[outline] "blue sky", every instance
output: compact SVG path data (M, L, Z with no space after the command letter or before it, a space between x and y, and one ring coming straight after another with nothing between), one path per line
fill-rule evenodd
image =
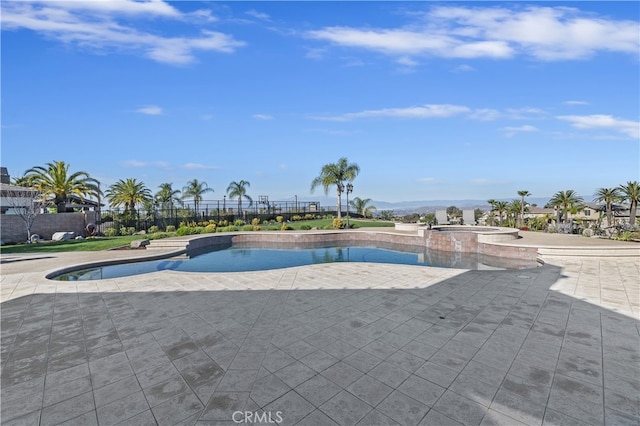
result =
M640 179L639 5L633 2L183 2L110 0L106 1L2 1L2 163L15 178L31 167L60 159L100 180L104 188L122 178L138 178L155 193L161 183L170 182L179 190L193 177L206 182L216 191L207 198L221 199L230 181L248 180L250 196L267 195L272 201L323 196L321 188L311 195L310 184L323 165L344 156L361 167L353 195L383 201L517 198L517 190L528 189L534 197L547 197L560 190L573 189L589 200L595 190Z

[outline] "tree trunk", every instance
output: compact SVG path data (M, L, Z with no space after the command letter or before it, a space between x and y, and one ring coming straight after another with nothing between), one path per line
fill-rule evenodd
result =
M341 194L342 193L338 192L337 201L337 217L340 218L341 218Z
M636 214L637 204L636 202L632 202L630 208L630 216L629 218L630 226L635 226L636 222Z

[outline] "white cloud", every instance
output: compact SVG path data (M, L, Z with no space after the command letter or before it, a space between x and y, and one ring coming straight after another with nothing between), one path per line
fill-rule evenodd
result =
M416 107L396 108L389 108L374 110L368 110L351 113L347 113L337 116L314 117L314 119L320 120L339 121L351 121L356 119L371 118L413 118L417 119L434 118L443 118L466 113L470 111L469 107L464 106L444 104L430 104Z
M518 133L525 132L534 132L539 131L539 129L533 126L529 125L521 125L523 126L515 127L505 127L501 129L505 132L505 136L510 137L512 137Z
M121 167L134 168L140 168L148 166L149 164L150 163L136 160L125 160L120 163Z
M436 183L437 181L438 180L434 177L425 177L417 179L418 182L425 183Z
M620 119L609 115L595 114L597 115L592 115L580 116L576 115L560 116L557 117L558 119L570 122L574 128L583 129L593 129L612 130L623 134L629 137L636 139L640 138L640 122L636 121Z
M154 105L149 105L135 110L135 112L142 114L149 115L163 115L164 113L163 109L161 107Z
M270 21L270 17L268 14L257 11L253 9L251 10L245 12L245 13L258 19L266 21Z
M158 0L139 2L129 0L89 1L35 1L25 2L2 2L2 30L29 29L63 43L102 53L113 51L139 54L158 62L173 64L187 64L195 61L195 51L213 51L229 53L246 44L226 34L207 30L200 30L199 34L194 36L172 37L142 31L120 19L123 15L129 19L167 18L188 21L192 18L209 21L214 20L209 11L198 11L187 14L183 14L165 2Z
M482 109L477 109L472 112L469 116L469 118L482 121L490 121L495 120L501 117L502 113L498 110L486 108L480 108Z
M546 111L539 108L529 107L523 107L521 108L510 108L506 109L505 114L508 118L519 120L539 119L547 115Z
M332 26L306 32L307 37L328 42L345 47L366 49L394 56L419 55L452 58L509 58L520 55L547 61L581 59L599 52L613 52L637 55L640 48L638 36L638 23L630 20L615 20L584 13L575 8L561 7L515 7L509 9L502 7L436 7L424 15L420 23L397 28L364 28Z
M274 117L270 115L264 114L255 114L251 116L253 117L252 118L260 120L270 120L274 119Z
M189 162L191 163L186 163L181 166L183 168L189 170L213 170L218 168L214 166L209 166L199 163L195 163Z
M576 106L585 105L589 105L589 102L584 101L572 100L567 100L569 101L564 101L563 104L568 105L578 105Z
M414 67L414 66L418 65L418 62L414 60L410 57L408 56L402 56L396 60L397 63L404 66L409 67Z
M473 67L467 64L462 64L457 66L452 69L452 72L458 73L465 72L469 72L477 70Z

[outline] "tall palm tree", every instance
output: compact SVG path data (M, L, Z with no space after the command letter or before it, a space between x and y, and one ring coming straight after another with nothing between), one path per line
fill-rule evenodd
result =
M371 202L371 198L361 199L360 197L356 197L348 203L356 210L356 212L364 217L372 217L372 211L378 209L372 205L367 205Z
M57 208L58 213L63 213L66 209L66 204L71 195L77 195L82 200L84 196L94 197L99 199L101 192L98 181L90 176L87 172L81 171L70 173L69 168L71 166L63 161L55 161L52 163L47 163L46 167L40 166L33 167L25 172L25 176L21 181L31 187L35 188L42 194L44 198L52 198Z
M249 201L249 206L250 208L253 202L251 197L246 194L247 189L250 185L250 182L243 180L238 181L240 182L232 181L227 188L227 193L231 199L238 197L238 214L241 215L242 213L242 203L243 197Z
M525 197L527 197L531 195L531 193L527 190L520 190L516 192L521 196L521 205L520 218L519 222L521 227L524 223L524 219L525 201Z
M640 200L640 182L636 181L628 181L626 185L620 185L619 188L622 194L622 198L630 203L630 225L635 227L636 223L636 212L639 200Z
M571 211L572 208L578 207L583 204L584 201L582 197L577 194L574 190L568 190L564 191L559 191L550 198L548 205L558 208L558 215L561 219L564 224L567 218L567 213Z
M176 202L181 203L180 197L181 191L179 190L174 190L172 187L172 183L163 183L159 185L160 190L155 194L155 201L161 204L161 211L166 211L168 207L170 216L172 215L173 209Z
M203 195L208 192L214 192L213 188L209 188L206 182L201 182L196 179L192 179L194 180L189 181L182 191L183 195L183 198L193 198L196 215L198 214L199 205L203 198Z
M599 188L594 194L594 202L604 202L606 211L607 222L607 226L611 227L613 220L613 213L612 209L613 203L618 202L622 199L622 194L619 188Z
M152 200L151 191L146 187L144 183L134 178L128 178L125 180L121 179L117 182L109 187L105 194L107 199L113 207L117 207L124 204L125 213L129 212L132 218L135 214L135 206Z
M337 163L333 163L327 164L322 167L320 175L313 180L311 186L311 192L313 192L317 186L322 186L326 196L328 193L329 189L332 185L336 185L337 189L337 212L338 218L341 218L341 195L345 188L345 182L352 182L360 171L360 167L355 163L349 163L346 157L341 157Z
M495 211L497 211L499 215L500 226L501 225L503 224L503 213L507 211L508 209L509 203L505 201L496 201L495 204Z
M490 224L493 225L494 225L493 221L494 217L492 214L495 209L496 200L494 199L490 199L486 201L488 202L490 206L489 217L491 219Z

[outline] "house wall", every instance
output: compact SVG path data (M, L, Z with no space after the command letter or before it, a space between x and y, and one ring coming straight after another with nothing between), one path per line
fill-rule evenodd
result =
M50 239L55 232L74 232L76 236L85 236L85 229L87 223L96 223L96 212L90 211L85 213L40 214L36 217L31 230L31 234L37 234L42 238L46 240ZM0 239L4 243L13 243L27 241L27 234L24 222L21 217L17 215L6 214L0 216Z

